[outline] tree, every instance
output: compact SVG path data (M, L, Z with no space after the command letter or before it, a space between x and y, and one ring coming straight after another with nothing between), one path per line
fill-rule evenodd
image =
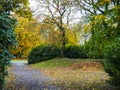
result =
M92 0L88 1L84 0L75 0L80 3L78 4L82 9L86 11L86 12L89 17L89 23L91 26L91 37L89 41L90 45L90 49L91 51L89 53L92 57L97 58L103 58L107 59L105 63L105 69L107 73L111 76L110 83L116 86L120 86L120 66L119 68L120 62L119 64L120 56L120 24L119 20L120 16L120 0Z
M6 69L9 64L10 60L10 59L12 56L9 51L9 48L14 45L16 40L15 39L14 29L16 24L16 20L15 19L11 17L11 12L13 12L16 8L16 10L20 10L18 8L22 5L24 5L22 1L21 3L21 0L0 0L0 90L3 90L5 82L5 76L7 75L7 71Z
M18 8L14 8L13 12L15 13L13 14L16 14L21 17L28 18L30 21L32 18L32 13L29 6L29 0L14 0L14 5L18 6L16 7Z
M60 31L57 29L55 24L53 20L52 21L52 17L51 19L49 16L44 19L43 20L40 24L39 22L40 28L40 34L43 38L44 42L44 44L52 44L59 45L60 43L60 37L59 39L60 35Z
M15 29L16 38L17 42L17 45L10 49L11 53L13 54L18 58L22 57L26 57L31 49L34 47L38 46L41 42L39 41L43 41L41 39L41 37L39 33L39 22L38 24L37 20L30 20L27 18L21 17L17 17L18 23L18 24Z
M10 11L11 11L13 7L12 6L13 2L11 0L9 1L10 0L6 1L2 0L0 2L1 7L0 8L0 89L3 90L5 79L5 77L7 74L6 68L9 63L11 55L9 51L8 51L11 46L15 44L15 38L14 29L16 20L10 17Z
M79 44L83 45L87 43L88 42L91 35L91 26L88 21L85 20L88 18L82 17L78 24L77 23L74 27L74 31L75 29L77 36L76 34Z
M110 84L117 86L120 88L120 51L119 53L120 49L120 37L118 38L116 38L112 41L114 42L108 42L110 43L106 45L104 51L104 55L106 60L107 59L105 62L105 66L104 64L105 70L111 77L109 81Z
M66 45L77 45L78 44L78 40L77 33L76 29L72 28L68 28L67 26L66 31Z
M45 12L44 15L45 17L47 13L47 17L48 15L53 19L53 23L56 24L56 25L59 30L61 34L60 39L61 37L61 44L62 48L61 53L61 57L64 57L64 51L66 43L66 38L65 34L66 32L65 28L63 24L65 24L66 21L66 24L69 24L71 11L72 7L71 8L73 1L71 0L72 1L68 0L42 0L37 2L40 3L40 7L44 7L46 11L47 8L46 14Z
M53 21L50 17L46 17L42 22L38 22L37 20L30 20L26 18L16 16L17 20L18 20L18 24L15 29L16 37L16 39L18 43L17 45L10 49L11 53L15 55L18 58L22 57L26 57L27 56L29 52L32 48L42 44L49 44L56 45L60 46L61 41L60 40L60 32L56 26L53 22ZM74 46L77 42L76 34L75 31L69 28L65 28L66 30L66 44L74 44Z
M118 7L118 5L120 1L118 0L117 1L111 0L88 0L90 1L82 0L76 0L78 7L83 10L83 11L88 18L89 18L87 24L88 24L92 27L89 29L91 33L90 36L91 36L89 41L90 49L89 56L93 58L102 58L103 56L102 51L104 48L106 42L110 42L111 39L118 36L118 34L116 35L114 34L119 33L118 30L114 29L116 28L115 24L115 22L117 26L119 21L114 19L119 17L119 15L117 13L119 12ZM100 52L99 54L96 52Z

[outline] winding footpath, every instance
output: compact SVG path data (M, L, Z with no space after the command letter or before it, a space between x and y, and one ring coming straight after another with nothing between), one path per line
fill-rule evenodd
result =
M53 80L49 77L43 74L40 70L32 69L32 68L28 66L26 61L13 61L11 67L12 71L15 76L16 79L15 84L15 89L13 90L60 90L59 88L54 85L47 84L47 82L49 82Z

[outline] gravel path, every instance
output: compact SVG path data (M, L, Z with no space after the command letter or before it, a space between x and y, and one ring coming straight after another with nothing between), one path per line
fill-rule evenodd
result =
M49 77L45 75L41 72L35 69L33 69L28 66L26 61L19 61L15 62L12 62L11 69L12 67L12 71L16 78L15 85L16 89L13 90L61 90L59 89L54 85L45 84L47 83L45 82L50 82L52 79Z

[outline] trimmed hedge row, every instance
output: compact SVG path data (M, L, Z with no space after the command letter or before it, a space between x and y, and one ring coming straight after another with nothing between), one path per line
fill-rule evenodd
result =
M58 46L49 45L45 46L47 45L42 45L37 47L36 47L32 49L28 56L28 63L31 64L43 61L51 59L57 57L59 57L60 53L60 48L56 47Z
M58 47L54 45L42 45L37 47L36 47L32 49L28 56L28 62L29 64L33 64L39 62L47 60L58 57L62 57L61 56L60 52L61 54L61 48ZM69 46L68 46L65 48L64 55L66 58L87 58L87 55L84 50L82 46L74 46L76 45L72 46L73 45Z
M85 52L85 48L84 50L83 46L79 46L73 45L74 46L70 45L72 46L67 46L65 49L65 54L64 52L65 57L70 58L79 58L84 59L82 58L87 58L87 54Z

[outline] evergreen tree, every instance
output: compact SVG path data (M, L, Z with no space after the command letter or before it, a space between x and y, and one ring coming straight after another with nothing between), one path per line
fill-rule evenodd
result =
M12 12L16 13L17 10L20 10L20 6L25 6L28 1L29 0L0 0L0 90L3 90L5 82L5 76L8 74L6 69L10 62L10 59L12 56L9 51L9 48L14 45L16 41L15 38L14 29L16 25L16 19L12 18L11 15Z

